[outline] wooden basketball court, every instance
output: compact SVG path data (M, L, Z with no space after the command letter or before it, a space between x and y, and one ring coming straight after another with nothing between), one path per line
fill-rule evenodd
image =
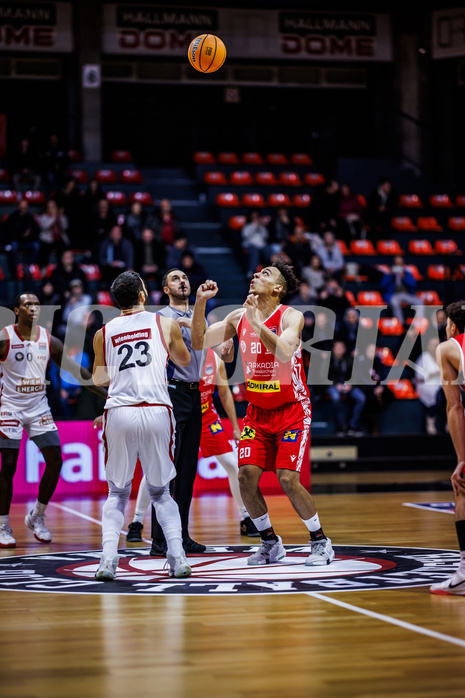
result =
M56 698L152 696L202 698L284 697L293 698L388 697L463 698L465 655L465 598L432 596L426 578L424 585L408 588L315 593L182 596L127 596L104 593L109 584L102 584L102 594L0 591L0 695L4 698ZM403 506L405 502L450 501L449 493L317 495L319 515L335 546L392 546L457 550L453 515ZM0 557L100 550L100 527L98 523L103 501L69 500L49 505L47 522L54 538L51 545L40 545L23 523L28 504L13 504L11 521L18 548L0 551ZM241 539L231 497L199 497L194 501L192 534L197 540L214 545L257 543L257 539ZM305 544L308 540L303 526L285 496L269 497L270 515L285 544ZM130 521L135 501L131 499L125 523ZM148 544L133 544L132 548L146 548ZM272 565L264 570L263 577L272 570ZM120 546L127 546L122 536Z

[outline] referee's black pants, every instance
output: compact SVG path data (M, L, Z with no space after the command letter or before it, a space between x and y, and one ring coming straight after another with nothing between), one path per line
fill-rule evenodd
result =
M194 483L197 471L198 456L201 436L202 422L200 391L196 389L192 390L182 387L178 383L177 387L169 386L169 392L173 405L173 411L176 422L175 455L174 463L176 471L176 477L171 483L170 489L179 508L182 526L182 538L188 536L189 513L193 492ZM162 530L157 520L154 508L152 506L152 539L164 539Z

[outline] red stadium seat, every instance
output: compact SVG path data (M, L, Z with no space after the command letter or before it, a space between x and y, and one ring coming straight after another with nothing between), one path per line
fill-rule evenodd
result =
M249 207L261 208L265 206L265 201L263 195L258 193L244 193L242 197L242 205Z
M409 265L405 265L405 269L410 272L416 281L420 281L424 279L420 272L417 266L413 264L407 264Z
M285 154L281 153L270 153L266 155L266 160L269 164L274 165L286 165L288 164L288 160Z
M226 185L228 182L227 178L224 172L220 171L208 171L204 173L203 179L205 183L211 185Z
M73 162L82 162L83 159L82 154L79 150L75 149L70 149L67 154L70 161Z
M391 349L388 347L378 347L376 352L381 361L382 365L389 366L398 365L398 361L397 361L392 353Z
M248 171L233 171L230 176L230 184L232 185L245 186L249 186L253 185L253 179L251 173Z
M112 162L117 163L131 163L133 160L132 153L128 150L114 150L112 153Z
M95 180L96 178L98 182L107 184L108 183L115 183L118 181L116 173L113 169L109 168L104 168L102 169L98 169L94 174Z
M239 207L241 204L238 195L234 193L228 192L217 193L216 200L216 204L221 207Z
M350 244L350 250L352 254L359 255L372 255L377 254L373 244L370 240L352 240Z
M101 280L101 274L99 266L96 264L81 264L80 267L84 273L88 281L97 281Z
M439 194L430 196L430 205L434 207L443 208L449 208L453 206L452 202L448 194Z
M353 307L356 305L356 301L354 295L351 290L346 290L345 292L345 296L350 303Z
M43 192L39 191L25 191L23 195L23 199L27 200L31 205L42 205L46 203L46 198Z
M421 318L415 317L413 318L407 318L406 323L414 328L418 334L424 334L428 328L430 324L428 319L423 317Z
M35 281L42 281L42 275L40 267L36 264L32 264L27 267L27 272L31 279ZM23 280L25 275L25 270L23 264L18 264L16 269L17 275L18 280Z
M433 249L430 242L425 239L419 239L417 240L410 240L408 245L408 249L411 254L424 255L433 255Z
M288 194L280 193L271 193L268 197L267 202L269 206L274 207L278 207L282 206L291 207L291 200Z
M341 251L342 254L344 255L348 255L351 253L350 252L344 240L340 239L338 239L337 238L336 243Z
M428 291L420 291L415 294L422 300L425 305L443 305L436 290L430 290Z
M292 164L302 166L313 166L313 161L309 154L305 153L292 153L290 159Z
M385 239L383 240L379 240L377 244L377 250L379 254L386 255L400 255L404 253L400 246L397 240L391 239Z
M456 200L455 202L457 207L465 207L465 195L458 195L456 196Z
M120 181L123 183L135 184L139 184L143 182L143 178L142 174L139 170L135 169L124 169L120 175Z
M397 381L388 382L388 386L394 394L397 399L417 399L418 395L415 390L411 381L406 379L402 379Z
M403 326L398 318L393 317L391 318L380 318L379 323L379 329L381 334L388 336L399 336L403 334Z
M112 205L117 206L127 205L127 198L125 193L121 191L107 191L105 195L106 198Z
M109 291L98 291L97 294L97 304L102 305L110 306L114 306L114 303L111 295Z
M295 172L281 172L278 176L278 180L280 185L285 186L300 186L301 182L299 174Z
M391 273L391 269L389 265L385 264L378 264L374 266L376 267L375 268L384 274L389 274Z
M276 186L278 183L277 179L274 173L267 171L257 172L255 175L255 180L256 184L263 186Z
M216 160L212 152L206 151L198 151L194 153L193 159L195 163L203 165L204 164L216 164Z
M400 195L398 205L399 207L414 208L419 208L424 207L418 195L414 194L404 194Z
M5 169L4 168L0 168L0 182L4 182L5 183L9 182L10 178L9 172Z
M262 155L256 152L247 152L242 155L242 161L244 164L255 165L259 165L263 164L264 161Z
M139 201L143 205L153 205L154 201L152 195L148 192L137 191L130 194L130 202Z
M458 247L456 242L452 239L446 239L442 240L437 240L435 243L435 252L438 254L453 254L457 251Z
M306 173L304 179L305 184L309 186L317 186L325 183L325 177L320 173Z
M357 303L360 305L372 305L377 306L382 305L386 305L379 291L362 291L358 292L357 297Z
M243 215L237 215L235 216L231 216L229 219L228 223L228 227L233 230L241 230L246 223L247 221L247 217Z
M357 194L357 198L362 207L366 208L367 204L367 202L365 196L362 194Z
M308 194L294 194L292 198L292 203L294 207L299 208L304 208L309 206L311 202L311 196Z
M402 217L393 217L391 220L391 225L393 229L404 232L416 232L416 227L413 223L410 217Z
M465 217L450 217L448 220L448 226L450 230L458 231L462 231L465 230Z
M69 171L69 176L73 177L78 183L83 184L88 183L90 178L88 173L86 170L79 168L74 168L70 170Z
M233 152L222 152L218 153L218 162L219 162L223 164L238 164L240 161L238 156L237 153Z
M431 216L426 217L418 217L417 222L417 227L419 231L442 232L443 230L436 218Z
M436 264L434 265L429 265L427 269L427 278L431 280L435 280L440 281L444 280L446 277L446 267L441 264Z
M18 195L16 191L8 190L0 190L0 205L9 205L18 203Z
M56 264L48 264L45 270L44 277L45 278L50 278L52 274L52 273L56 267Z

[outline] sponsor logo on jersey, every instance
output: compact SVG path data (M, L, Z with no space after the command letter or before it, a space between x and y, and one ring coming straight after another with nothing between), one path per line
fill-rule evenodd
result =
M220 421L217 421L208 426L213 435L214 434L225 431Z
M246 439L254 439L256 434L256 430L252 429L251 427L245 426L242 431L241 434L241 440Z
M16 361L20 361L24 360L24 354L21 352L17 352L15 355L15 359Z
M242 352L245 353L247 348L244 340L241 340L240 344Z
M120 346L122 344L128 342L134 342L134 341L151 339L152 335L151 328L148 328L140 330L134 331L119 334L110 338L114 347Z
M47 344L45 343L39 342L39 350L41 353L45 353L47 350Z
M250 392L267 393L280 392L280 380L272 381L261 381L247 380L247 390L252 391Z
M1 428L10 427L19 427L20 423L19 420L9 419L11 420L0 420L0 426Z
M150 596L155 595L205 596L211 598L220 595L237 596L241 594L256 595L287 594L317 592L342 592L423 587L445 580L455 572L459 561L459 552L450 550L400 547L362 546L334 546L336 558L329 566L317 567L304 566L310 551L309 545L285 545L286 557L277 564L268 565L265 569L247 565L247 558L258 548L257 544L247 545L224 545L208 546L204 554L188 556L193 575L185 580L170 578L165 559L150 557L150 548L128 548L119 550L120 557L115 583L96 582L94 576L99 564L101 551L61 552L0 558L0 590L5 591L22 591L35 592Z
M289 442L296 442L301 432L301 430L289 430L284 433L282 438L281 441L282 443Z
M1 411L0 414L0 418L8 417L12 417L13 415L14 414L10 411Z
M42 415L40 419L40 422L42 426L48 426L54 424L54 420L52 415L51 413L47 413L47 414Z
M36 378L21 378L21 384L16 386L16 392L21 393L38 393L44 391L45 387L44 383L40 379Z
M208 376L212 374L214 370L214 366L210 363L208 364L206 364L204 370L205 374L208 375Z
M209 406L209 402L206 402L202 404L201 407L202 414L203 414L208 411Z
M24 348L24 345L22 344L13 344L12 347L12 349L20 349Z

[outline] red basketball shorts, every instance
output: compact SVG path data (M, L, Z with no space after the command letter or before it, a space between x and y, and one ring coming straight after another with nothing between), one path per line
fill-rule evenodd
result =
M216 416L216 420L203 420L202 427L200 447L202 453L202 457L209 457L219 455L230 452L233 450L229 440L229 436L222 424L218 416Z
M300 471L303 459L308 447L311 419L311 405L309 399L295 403L288 403L278 409L266 410L249 404L244 421L244 425L238 449L238 466L252 464L273 472L280 468Z

